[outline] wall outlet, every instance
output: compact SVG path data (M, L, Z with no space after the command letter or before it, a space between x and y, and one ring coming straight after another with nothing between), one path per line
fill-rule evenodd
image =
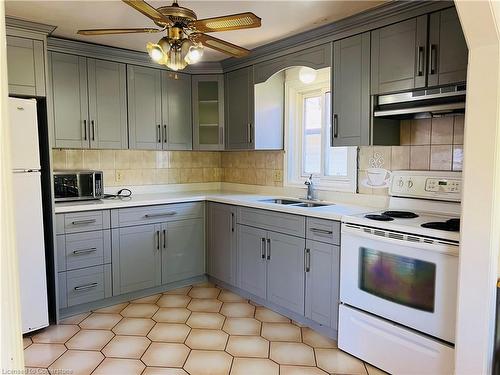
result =
M123 171L117 170L116 169L115 176L115 181L118 182L122 182L123 180Z
M283 174L281 170L275 170L274 173L274 182L282 182L283 180Z

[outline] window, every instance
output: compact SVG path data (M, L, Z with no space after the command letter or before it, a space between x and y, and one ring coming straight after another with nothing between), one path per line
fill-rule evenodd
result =
M285 116L287 160L287 185L301 185L308 176L313 175L313 181L321 189L356 192L357 147L330 147L331 117L331 97L329 68L318 70L316 81L310 84L305 84L300 81L296 72L297 68L286 70L285 95L286 107Z

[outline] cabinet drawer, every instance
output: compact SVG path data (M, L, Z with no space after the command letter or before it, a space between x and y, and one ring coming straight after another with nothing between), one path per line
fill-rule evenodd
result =
M58 270L60 271L76 269L105 264L111 262L111 241L110 230L96 231L80 233L70 234L62 236L58 236L57 247L58 245Z
M249 208L239 208L238 213L238 223L268 230L292 235L300 237L305 237L305 218L301 216L289 214L285 214L277 212L265 210Z
M120 227L163 222L203 217L204 212L203 207L204 202L188 202L190 203L185 203L162 205L127 208L113 210L111 219L113 228Z
M326 220L314 218L307 218L306 223L306 238L309 239L319 241L336 245L340 245L340 222L336 221Z
M111 296L111 265L101 265L83 269L70 271L66 272L67 306L71 306L103 299Z
M110 225L110 213L109 210L99 211L79 212L64 214L64 233L76 233L80 232L100 230L105 229L109 229Z

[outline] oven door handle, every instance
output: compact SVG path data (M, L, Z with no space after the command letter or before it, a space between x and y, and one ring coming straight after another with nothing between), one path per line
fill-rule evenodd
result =
M360 238L365 238L380 242L388 243L401 246L416 248L420 250L425 250L453 256L459 256L459 244L448 244L435 240L435 243L429 243L421 241L417 241L395 238L391 238L380 235L365 232L364 227L354 224L342 223L342 235L346 234ZM399 233L381 229L372 229L380 233L393 233L396 235L402 235ZM432 240L418 235L408 234L412 239ZM368 230L372 230L371 228L367 228Z

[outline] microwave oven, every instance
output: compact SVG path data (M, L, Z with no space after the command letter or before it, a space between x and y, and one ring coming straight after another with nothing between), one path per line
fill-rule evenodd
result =
M78 171L61 170L59 171L54 171L53 178L55 201L58 202L84 200L91 200L100 199L104 197L103 188L103 171L84 170Z

